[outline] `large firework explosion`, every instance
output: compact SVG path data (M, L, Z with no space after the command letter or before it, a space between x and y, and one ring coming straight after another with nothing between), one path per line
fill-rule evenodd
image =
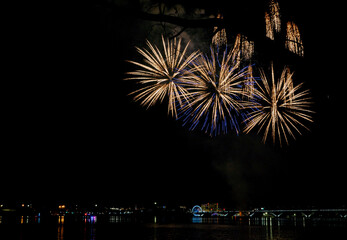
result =
M302 83L294 87L291 72L286 66L277 80L271 64L271 80L269 81L264 71L260 69L260 81L254 81L252 64L242 68L240 58L240 47L235 47L229 52L226 46L224 51L212 46L210 55L203 54L196 51L186 57L188 44L182 49L180 40L166 40L162 37L163 48L162 52L147 40L149 50L137 48L138 52L144 57L144 63L128 61L142 68L127 74L133 75L129 79L136 80L145 86L133 92L135 101L141 101L141 105L147 108L168 98L168 113L177 119L183 120L183 125L188 125L190 130L198 128L212 136L233 130L238 134L240 130L240 122L246 122L244 132L248 133L254 128L259 128L258 133L264 130L263 142L265 142L270 134L274 143L277 137L281 146L283 137L288 145L288 136L295 138L295 133L301 134L299 128L307 128L302 121L313 122L310 107L311 103L308 90L300 91Z
M277 136L281 146L283 137L288 145L288 134L295 139L294 131L300 134L299 126L308 129L302 122L302 120L313 122L311 114L314 112L309 109L312 103L308 90L300 91L302 83L294 87L292 78L293 74L286 66L277 82L275 78L273 65L271 65L271 81L270 84L264 71L262 69L260 72L261 81L256 81L256 87L253 91L253 96L244 107L254 110L249 113L249 117L246 119L247 125L244 130L244 132L249 133L254 127L259 127L258 133L264 129L263 143L265 142L269 134L272 135L272 139L274 144Z
M164 98L168 97L168 113L177 118L177 110L176 108L177 102L180 106L185 99L186 102L188 91L181 85L188 78L190 78L191 72L187 70L189 65L198 55L198 51L192 53L187 57L185 57L189 43L182 49L181 43L181 39L178 40L174 39L165 41L162 36L163 53L154 45L147 41L147 45L150 50L137 48L137 50L144 58L145 64L132 61L128 61L142 68L141 69L127 73L134 76L126 79L137 80L145 86L131 93L135 95L134 98L135 101L141 101L142 106L150 107L159 102L163 102Z
M243 108L241 99L244 93L243 88L244 82L250 74L247 67L240 69L238 59L237 61L238 52L234 50L228 52L227 48L222 54L212 48L210 57L202 54L192 63L195 69L190 80L186 82L185 86L188 91L189 102L181 109L182 117L184 124L189 124L191 130L196 128L199 124L202 130L212 135L216 135L222 132L226 133L230 129L234 129L238 134L239 130L238 117L242 115L240 110Z

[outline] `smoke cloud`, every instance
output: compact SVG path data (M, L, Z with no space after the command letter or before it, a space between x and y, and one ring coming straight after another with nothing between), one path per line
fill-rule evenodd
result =
M217 172L219 172L224 178L229 188L224 190L229 194L228 198L232 200L236 207L243 208L254 206L258 206L258 201L271 203L272 199L267 196L271 195L277 189L276 184L276 180L277 176L280 172L279 166L280 166L279 157L272 148L261 143L258 138L250 135L245 136L235 136L234 140L220 145L221 153L218 159L213 164Z

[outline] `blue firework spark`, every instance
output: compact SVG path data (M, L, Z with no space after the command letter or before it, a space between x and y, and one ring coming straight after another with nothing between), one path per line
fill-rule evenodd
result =
M188 92L187 99L184 104L180 109L180 117L183 121L183 125L190 125L189 129L192 130L198 127L203 131L213 136L223 133L227 133L229 129L234 131L238 134L240 129L239 124L246 116L241 110L243 109L242 102L242 98L246 93L243 88L245 85L245 79L249 79L250 72L248 71L248 67L240 68L240 62L237 58L239 53L234 50L228 52L227 49L221 54L211 48L211 56L201 55L193 62L192 78L184 84Z

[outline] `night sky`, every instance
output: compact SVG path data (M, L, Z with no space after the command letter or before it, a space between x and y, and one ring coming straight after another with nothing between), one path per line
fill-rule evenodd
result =
M126 12L137 7L125 1L116 1L114 6L106 1L93 1L91 6L34 6L31 13L12 7L9 24L14 41L10 43L3 78L5 85L2 106L2 129L1 186L0 199L38 199L50 201L58 199L106 199L122 202L177 201L189 204L219 201L231 207L307 207L314 206L331 207L347 205L347 200L343 190L346 183L344 158L345 129L339 91L344 80L344 67L339 58L345 49L340 49L343 43L338 17L332 18L324 17L324 11L336 10L334 6L327 5L301 6L301 0L289 1L279 1L282 11L300 24L304 39L305 57L299 60L287 58L259 50L259 65L269 66L271 59L282 68L285 63L296 67L295 79L311 90L314 103L314 123L309 125L311 131L303 131L303 136L297 135L297 140L290 139L290 144L281 148L269 142L264 145L255 130L248 135L231 133L213 138L197 130L191 132L178 121L167 115L167 105L162 104L146 110L127 95L138 87L134 82L124 81L125 73L135 68L125 60L142 61L134 46L144 47L146 38L159 42L161 35L150 27L158 22L145 21ZM263 21L263 10L250 0L248 4L234 1L236 10L226 14L243 22L245 26ZM209 49L211 28L186 29L193 48ZM196 5L211 12L219 10L216 5L224 6L225 2L176 1L188 10ZM246 9L253 18L245 17Z

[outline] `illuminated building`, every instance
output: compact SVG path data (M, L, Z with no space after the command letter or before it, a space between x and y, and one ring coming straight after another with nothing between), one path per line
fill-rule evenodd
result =
M196 205L192 208L191 213L196 217L210 216L217 217L222 216L224 217L228 215L228 212L225 211L225 208L220 208L219 204L217 203L208 203L206 204L202 204L201 206L197 205Z
M205 204L202 204L201 207L203 212L208 213L218 212L220 210L219 208L219 204L217 203L209 203Z

